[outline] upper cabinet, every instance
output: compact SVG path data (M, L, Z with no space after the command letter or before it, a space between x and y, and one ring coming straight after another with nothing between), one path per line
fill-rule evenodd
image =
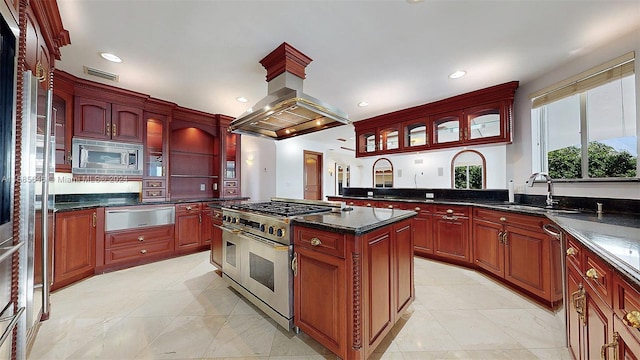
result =
M170 197L167 184L169 156L168 152L169 144L169 125L174 104L155 99L149 99L145 105L145 110L143 114L144 122L143 130L144 140L144 155L142 189L142 198L143 202L163 201Z
M106 101L98 100L76 96L75 103L74 135L79 137L118 141L142 143L143 123L143 112L142 108L112 103Z
M236 197L240 196L240 158L241 154L240 149L240 144L241 135L234 133L228 131L228 127L233 118L223 116L219 116L220 142L221 166L222 182L220 196L221 198Z
M385 154L431 150L476 144L510 143L512 135L512 119L514 95L518 85L517 80L431 103L386 114L360 121L354 122L357 142L357 157Z

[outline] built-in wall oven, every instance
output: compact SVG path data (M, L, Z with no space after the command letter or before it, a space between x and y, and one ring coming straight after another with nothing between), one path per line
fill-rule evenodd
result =
M293 251L293 238L291 232L290 221L293 216L312 213L331 211L336 205L335 203L302 201L287 199L273 199L269 202L235 204L223 209L222 239L223 243L222 265L223 277L232 287L287 330L293 329L293 275L291 266Z

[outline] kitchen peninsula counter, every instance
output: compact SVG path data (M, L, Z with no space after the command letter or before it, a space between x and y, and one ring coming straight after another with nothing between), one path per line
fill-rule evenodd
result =
M83 198L67 200L68 201L56 201L53 211L58 212L64 212L69 211L90 209L102 207L144 206L154 205L173 205L183 203L194 203L198 202L205 203L217 203L221 204L230 201L244 201L250 199L247 197L225 198L212 198L192 199L184 200L180 199L157 202L143 202L139 200L137 192L134 197L126 196L109 197L84 199Z

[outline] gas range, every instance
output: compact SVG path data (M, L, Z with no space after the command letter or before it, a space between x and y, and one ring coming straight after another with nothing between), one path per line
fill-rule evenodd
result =
M290 221L292 217L302 215L327 212L340 207L340 203L336 202L332 202L278 198L272 198L271 201L263 202L232 204L222 209L223 219L223 225L226 227L239 230L280 243L287 245L291 245L292 239L290 232Z

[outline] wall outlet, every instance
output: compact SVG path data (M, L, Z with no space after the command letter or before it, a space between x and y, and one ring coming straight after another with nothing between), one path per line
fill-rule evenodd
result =
M204 183L202 184L200 184L200 191L205 191L206 187Z
M373 191L368 191L367 193L367 197L373 197Z
M425 197L428 199L434 199L434 193L427 193L426 192Z

